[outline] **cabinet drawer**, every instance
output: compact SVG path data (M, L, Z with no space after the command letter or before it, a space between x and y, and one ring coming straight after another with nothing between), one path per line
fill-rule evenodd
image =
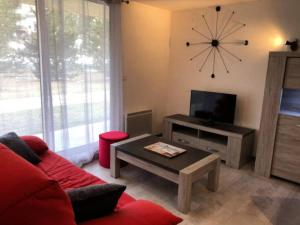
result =
M299 138L297 139L294 138L288 135L281 134L280 136L277 136L274 151L271 174L287 179L300 183L300 142Z
M206 149L203 146L199 145L199 141L197 137L195 137L187 135L177 132L173 132L172 135L172 141L179 144L188 146L201 149L203 148Z
M290 136L292 138L299 139L300 141L300 117L293 116L287 115L279 115L279 118L277 127L276 136L280 136L282 134Z
M197 137L190 136L182 133L177 132L173 132L172 135L172 142L183 145L192 147L206 151L217 153L219 154L222 160L226 160L226 151L223 149L225 148L213 148L216 147L211 144L209 146L209 144L204 142L204 143Z
M292 58L288 58L287 61L285 75L284 87L287 88L300 88L300 58L298 57L299 58L293 57L295 58L290 57Z
M287 179L300 183L300 126L298 126L300 123L300 118L298 117L288 116L284 115L280 115L277 129L274 150L271 174Z

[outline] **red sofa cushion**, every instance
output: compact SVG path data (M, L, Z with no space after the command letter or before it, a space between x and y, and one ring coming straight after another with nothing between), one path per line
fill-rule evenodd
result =
M116 212L111 214L111 215L80 223L80 225L109 225L113 224L140 225L174 225L179 223L183 220L175 216L161 207L151 202L140 200L137 201L132 197L125 193L124 192L118 203ZM42 162L37 165L36 166L51 178L57 181L62 189L67 189L81 187L93 184L100 184L106 182L88 173L51 151L45 151L40 157ZM65 225L65 223L56 223L56 224ZM49 225L45 223L40 223L44 225ZM74 223L70 223L67 225L71 225ZM4 224L8 225L12 224ZM33 224L25 224L29 225Z
M22 224L31 225L51 225L55 224L66 225L75 225L74 216L70 201L64 192L59 186L57 182L48 178L45 174L13 152L4 145L0 145L0 172L1 170L0 177L0 224L7 225L18 225Z
M34 136L21 136L20 138L33 150L36 154L41 155L45 152L48 151L48 146L43 140L38 137Z
M86 172L80 168L63 158L55 153L51 151L47 151L42 155L40 157L42 161L36 166L46 173L50 177L58 182L63 189L68 189L82 187L94 184L106 183L106 182L95 176ZM118 202L117 208L120 208L129 203L135 201L135 199L124 192Z
M80 223L80 225L116 225L120 224L133 225L175 225L183 221L181 218L175 216L161 207L155 204L148 201L142 200L138 200L128 204L121 209L114 213L108 216Z

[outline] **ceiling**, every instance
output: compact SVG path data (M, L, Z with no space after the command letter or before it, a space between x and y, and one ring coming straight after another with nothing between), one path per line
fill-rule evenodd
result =
M201 8L213 6L218 5L223 5L236 3L240 3L254 1L256 0L131 0L133 1L148 5L165 9L173 11L184 10L197 8Z

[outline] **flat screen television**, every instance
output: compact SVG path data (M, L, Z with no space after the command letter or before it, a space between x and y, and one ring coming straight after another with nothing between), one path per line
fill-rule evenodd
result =
M236 103L236 95L230 94L211 92L193 90L191 91L190 106L190 116L198 118L211 123L216 122L226 123L233 124L234 122L235 111Z

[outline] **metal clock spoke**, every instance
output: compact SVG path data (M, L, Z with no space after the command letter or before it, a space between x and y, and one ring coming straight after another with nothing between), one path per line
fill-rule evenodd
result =
M246 26L246 24L244 24L238 27L232 31L228 33L227 34L220 37L220 41L230 36L235 33L239 30Z
M232 53L228 50L221 46L219 47L221 48L226 52L239 61L242 62L242 59L241 59Z
M206 51L212 47L210 46L208 47L207 48L203 50L199 53L190 58L191 61L195 59L197 57L201 55Z
M232 25L234 26L232 26L225 31L224 30L225 34L224 32L222 36L227 35L227 34L235 29L240 26L245 25L242 23L237 21L233 22L236 23Z
M227 73L229 73L229 71L225 61L220 50L218 49L220 48L216 48L218 53L225 68Z
M197 42L193 43L187 42L186 44L189 48L189 46L200 45L211 44L211 42Z
M216 48L214 48L213 53L213 71L211 75L211 78L215 78L215 67L216 53Z
M212 39L207 36L201 33L201 32L194 28L192 28L193 31L199 34L203 37L207 39L207 40L211 40Z
M243 40L241 41L232 41L224 42L220 42L220 45L232 44L235 45L233 44L240 45L248 45L248 40Z
M204 61L200 69L199 68L199 72L201 72L207 62L208 59L211 54L211 53L213 49L212 47L210 51L211 52L209 52Z
M233 10L232 12L225 24L222 29L220 33L217 38L218 40L219 38L223 33L227 26L231 20L233 16L235 13Z
M211 35L211 38L214 38L213 34L208 24L204 15L202 15L202 17L207 27L207 28Z
M216 29L215 27L216 30L214 38L216 39L218 35L218 28L219 14L220 10L221 12L221 8L222 7L218 6L216 8L217 15L216 20Z

